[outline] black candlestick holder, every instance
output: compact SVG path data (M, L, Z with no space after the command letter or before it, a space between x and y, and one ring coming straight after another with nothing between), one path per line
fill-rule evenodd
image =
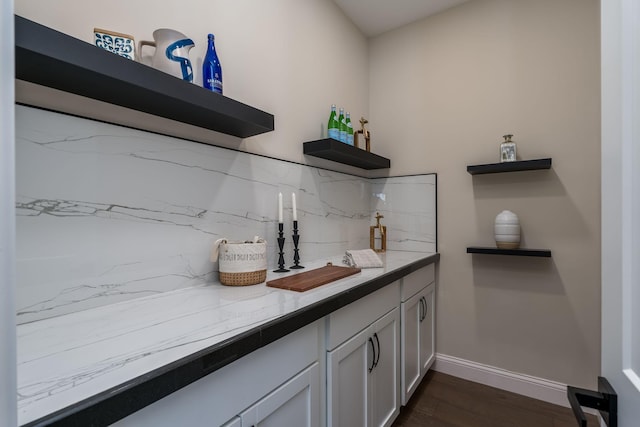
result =
M294 255L293 259L294 261L294 265L289 268L291 269L301 269L305 267L300 265L299 264L300 259L298 245L300 237L298 233L298 221L294 219L293 224L293 233L292 237L294 245Z
M285 240L283 230L283 223L278 223L278 236L277 240L279 248L279 259L278 264L279 268L273 271L276 272L286 272L291 271L284 268L284 254L283 249Z

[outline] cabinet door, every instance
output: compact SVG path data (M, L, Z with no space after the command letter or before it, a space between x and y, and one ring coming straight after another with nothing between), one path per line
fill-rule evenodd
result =
M401 370L402 404L405 406L420 382L422 370L422 360L421 353L422 349L421 328L421 318L424 311L423 293L420 292L401 304L402 313L401 311L402 320L401 355L402 365Z
M400 318L399 309L395 308L377 321L372 326L372 333L377 348L373 372L373 383L370 387L371 399L370 404L372 416L370 426L375 427L387 427L391 425L399 413L400 401L399 394L399 354Z
M286 426L319 427L320 412L319 387L319 365L317 362L272 392L240 415L242 422L242 427L279 427Z
M420 334L420 354L421 376L423 376L431 366L435 359L435 284L430 284L425 290L419 293L423 297L424 310L423 319L419 326Z
M327 423L328 427L368 427L368 392L371 374L368 369L373 366L373 348L374 342L369 333L369 329L365 329L332 351L328 352L327 363Z

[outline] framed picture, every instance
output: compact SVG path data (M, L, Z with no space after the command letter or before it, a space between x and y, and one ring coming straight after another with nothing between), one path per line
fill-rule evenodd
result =
M504 162L511 162L516 161L516 142L511 142L509 143L502 143L500 149L500 159L501 163Z

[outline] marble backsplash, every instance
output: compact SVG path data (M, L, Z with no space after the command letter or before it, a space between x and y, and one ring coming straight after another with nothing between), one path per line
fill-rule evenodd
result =
M372 218L379 212L385 218L380 221L387 227L387 250L420 251L436 252L436 192L437 176L434 174L420 175L370 179L371 193ZM373 226L376 219L370 219Z
M369 179L136 130L24 106L16 106L17 314L19 324L139 297L217 281L217 264L209 261L212 243L220 237L241 241L258 235L268 239L268 268L276 268L277 193L284 194L285 249L286 265L292 265L291 222L291 192L297 196L301 261L335 255L348 249L369 247L369 229L376 211L384 215L389 237L388 249L433 252L435 248L435 174Z

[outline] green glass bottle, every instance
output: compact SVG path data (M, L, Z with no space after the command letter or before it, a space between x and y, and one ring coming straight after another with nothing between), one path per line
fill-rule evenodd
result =
M347 127L346 134L346 143L349 145L353 146L354 144L354 134L349 112L347 112L346 115L346 129Z
M339 123L336 114L336 106L335 104L331 106L331 111L328 123L328 137L332 139L339 140Z
M344 108L340 108L339 111L339 115L338 119L339 125L339 141L346 143L346 140L347 130L344 112Z

